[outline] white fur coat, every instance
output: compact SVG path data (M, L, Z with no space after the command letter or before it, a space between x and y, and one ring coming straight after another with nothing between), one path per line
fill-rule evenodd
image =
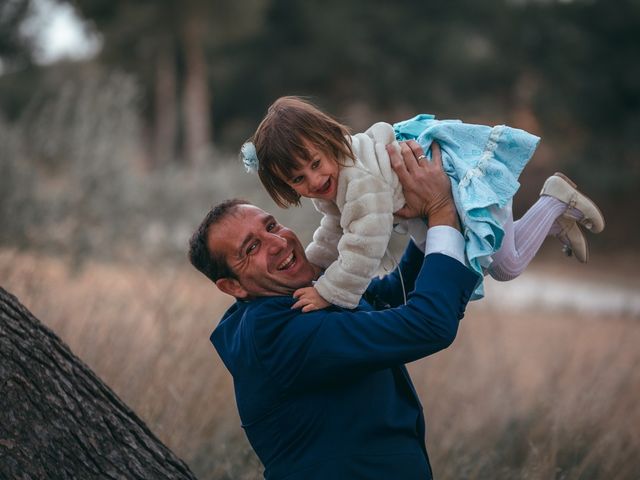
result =
M375 124L365 132L351 137L353 152L356 158L353 163L340 169L335 202L313 199L314 207L324 215L306 251L309 261L326 269L314 286L322 297L333 304L348 308L355 308L371 280L378 270L387 248L394 224L393 213L404 205L404 196L397 176L391 167L386 145L393 144L398 148L393 127L385 122Z

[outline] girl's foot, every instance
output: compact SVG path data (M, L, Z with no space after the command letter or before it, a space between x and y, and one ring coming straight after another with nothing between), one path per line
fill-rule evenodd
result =
M593 233L599 233L604 229L605 221L602 213L595 203L576 188L576 184L562 173L556 172L553 176L549 177L545 182L541 191L540 195L547 195L555 198L566 204L572 212L576 210L582 213L582 217L576 220L572 215L564 215L562 218L572 221L575 220Z
M555 222L559 231L554 235L560 240L563 245L563 251L568 256L573 256L581 263L587 263L589 256L589 250L587 241L582 231L575 220L570 219L563 217L559 217Z

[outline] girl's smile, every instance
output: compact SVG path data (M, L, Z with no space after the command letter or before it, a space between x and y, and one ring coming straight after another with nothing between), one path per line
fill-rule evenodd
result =
M332 190L333 183L331 178L329 178L322 186L319 190L315 192L321 195L325 195Z

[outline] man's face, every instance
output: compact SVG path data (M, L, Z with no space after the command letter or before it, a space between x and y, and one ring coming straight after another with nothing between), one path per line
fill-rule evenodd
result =
M273 216L255 206L243 204L237 206L234 210L209 230L207 245L210 251L215 251L223 255L231 269L236 274L237 279L220 279L216 283L221 290L238 298L243 299L264 296L291 295L298 288L310 285L311 281L317 277L317 270L307 259L300 241L291 230L279 224Z

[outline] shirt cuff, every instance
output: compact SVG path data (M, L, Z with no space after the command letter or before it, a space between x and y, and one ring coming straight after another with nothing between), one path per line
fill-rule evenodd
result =
M440 253L451 257L457 260L465 266L465 243L463 235L455 228L444 225L440 225L428 228L426 239L425 256L434 253Z

